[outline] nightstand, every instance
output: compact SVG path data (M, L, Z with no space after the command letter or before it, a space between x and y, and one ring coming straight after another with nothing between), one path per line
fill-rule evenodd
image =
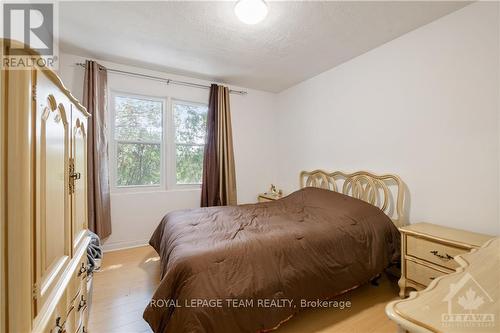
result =
M435 225L427 223L418 223L399 228L401 235L401 277L398 283L400 288L399 294L401 298L405 297L407 288L412 288L417 290L421 290L427 287L431 281L440 276L454 272L460 266L454 259L455 255L463 254L480 247L486 242L495 237L487 235Z
M258 195L258 201L259 203L264 202L274 201L279 199L283 197L282 195L269 193L262 193Z

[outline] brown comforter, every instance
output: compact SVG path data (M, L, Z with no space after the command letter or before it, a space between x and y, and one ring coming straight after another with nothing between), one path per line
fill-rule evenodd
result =
M399 234L390 219L379 209L362 201L330 191L314 188L304 188L278 201L258 204L194 209L172 212L166 215L152 236L150 243L160 255L162 280L145 312L144 317L156 333L211 332L223 333L256 332L274 328L305 306L305 300L325 300L367 282L378 274L399 256Z

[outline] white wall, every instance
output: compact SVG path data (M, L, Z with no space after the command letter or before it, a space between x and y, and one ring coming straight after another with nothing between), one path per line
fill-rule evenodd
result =
M480 232L499 234L499 84L499 16L497 3L475 3L418 29L335 68L297 85L279 94L278 99L279 120L278 173L278 184L288 191L298 188L298 171L318 168L350 171L366 169L379 173L395 173L400 175L409 188L411 200L411 222L424 221Z
M248 94L244 96L231 94L231 103L234 149L237 179L238 201L242 203L256 202L257 194L267 189L276 179L275 156L276 149L274 137L275 123L275 94L235 87L231 88L248 90ZM113 233L105 242L105 249L111 249L138 245L146 243L160 220L167 212L178 209L199 207L200 197L200 189L167 190L156 192L124 193L112 192L111 197L112 223ZM109 73L108 78L109 90L162 97L168 96L191 101L208 103L208 90L199 89L166 84L150 80ZM83 91L83 78L84 70L74 64L85 61L84 57L61 53L59 74L70 90L80 99ZM141 69L103 61L99 61L102 65L112 68L200 83L209 84L205 81Z

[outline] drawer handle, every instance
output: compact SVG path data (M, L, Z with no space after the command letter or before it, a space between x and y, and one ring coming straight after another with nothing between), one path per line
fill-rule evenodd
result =
M87 300L83 297L85 296L81 296L81 299L78 306L78 310L76 311L79 311L87 305Z
M79 172L75 172L77 173L73 173L69 176L72 178L76 180L80 180L81 178L81 173Z
M430 253L442 260L447 261L453 259L453 257L446 253L444 255L439 253L437 250L432 250L434 251L430 251Z
M66 333L66 329L63 327L65 324L65 322L61 323L61 319L62 319L61 317L57 317L56 320L56 327L54 328L58 328L57 333Z
M79 277L84 273L86 272L85 263L82 263L77 276Z
M428 279L433 280L435 279L435 277L431 277Z

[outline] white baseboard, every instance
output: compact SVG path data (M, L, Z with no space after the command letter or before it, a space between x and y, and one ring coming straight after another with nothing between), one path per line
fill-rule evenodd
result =
M140 247L148 245L149 239L144 240L128 241L127 241L108 243L102 245L103 251L104 252L109 252L127 249L138 247Z

